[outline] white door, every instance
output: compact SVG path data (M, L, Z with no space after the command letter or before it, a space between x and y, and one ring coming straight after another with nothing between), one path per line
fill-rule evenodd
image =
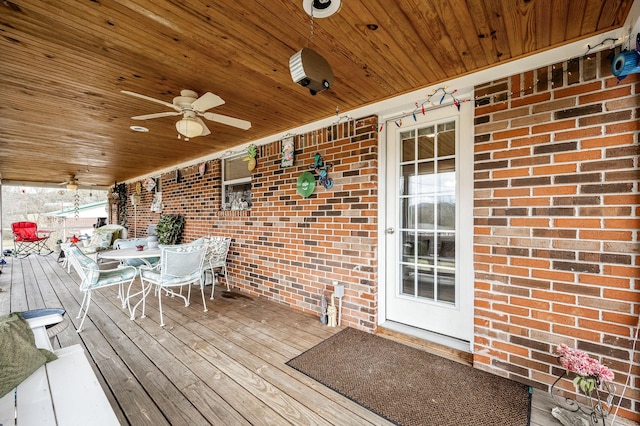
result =
M471 108L467 105L459 113L455 107L441 108L405 120L404 125L388 121L386 136L387 203L386 208L386 319L469 342L473 329L473 269L472 246L473 221L472 188L473 149Z

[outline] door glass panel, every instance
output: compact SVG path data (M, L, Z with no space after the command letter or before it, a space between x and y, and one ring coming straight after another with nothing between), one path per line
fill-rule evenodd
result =
M455 130L449 130L438 134L438 156L440 157L451 156L455 155Z
M405 132L401 132L400 135L402 150L402 155L401 162L414 161L415 159L415 130Z
M415 177L415 193L420 194L432 194L436 192L436 177L434 174L434 170L435 164L432 160L428 162L420 163L418 165L418 176Z
M455 159L449 159L438 162L438 184L440 193L450 193L455 194L456 183L455 164Z
M440 268L438 273L437 288L438 297L437 298L439 302L447 303L451 304L455 304L455 271L450 269Z
M425 229L433 230L435 226L435 197L431 196L424 196L418 198L418 202L416 206L416 213L418 218L417 223L416 229L426 230Z
M411 229L415 228L415 206L410 205L410 198L402 198L401 203L402 213L400 217L401 219L400 228L406 228Z
M439 266L444 266L454 268L455 266L455 234L451 233L437 233L437 243L436 252Z
M415 164L413 163L401 166L402 174L400 181L400 194L404 195L408 195L412 194L412 191L415 191Z
M411 263L415 262L415 256L416 252L415 247L415 233L409 232L404 230L401 234L402 242L401 240L403 256L402 256L403 262L411 262Z
M456 135L455 120L400 133L401 137L402 160L401 169L400 223L402 259L400 270L401 276L399 293L404 296L447 304L456 304L456 279L455 275L456 243Z
M440 160L438 163L438 173L442 176L455 182L455 159L447 159L445 160Z
M415 276L416 278L415 269L415 265L411 264L412 265L403 264L401 270L402 278L401 285L400 294L408 296L416 296L415 285Z
M436 281L435 272L435 268L431 268L419 267L418 272L417 289L418 297L428 299L435 300L434 285Z
M435 145L434 144L435 140L435 136L433 132L433 125L425 129L420 129L418 132L418 156L417 156L419 160L430 159L434 158Z
M417 247L417 262L423 265L434 265L434 239L435 237L433 233L427 233L421 232L417 234L417 239L416 243Z
M443 195L438 197L438 203L437 207L438 215L438 229L445 230L455 230L456 211L455 198L455 193L450 195Z

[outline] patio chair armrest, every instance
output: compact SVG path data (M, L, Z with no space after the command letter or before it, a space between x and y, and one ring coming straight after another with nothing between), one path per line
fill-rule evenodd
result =
M46 326L52 325L60 323L64 320L63 316L64 310L60 313L56 310L51 310L41 309L43 310L26 311L22 313L22 316L32 329L37 347L52 350L51 343L46 328Z
M26 317L23 312L23 317L27 322L32 329L40 327L45 327L49 325L54 325L64 320L63 315L58 313L53 313L40 316L32 317Z
M162 265L160 261L157 262L159 263L157 263L151 267L145 267L144 269L151 271L155 271L153 270L160 271L162 266Z
M47 236L51 234L54 231L50 230L38 230L35 232L39 234L42 233L47 235Z
M127 269L131 269L135 271L137 271L136 267L132 266L119 266L119 267L108 269L100 269L97 271L98 273L99 274L116 271L121 271Z

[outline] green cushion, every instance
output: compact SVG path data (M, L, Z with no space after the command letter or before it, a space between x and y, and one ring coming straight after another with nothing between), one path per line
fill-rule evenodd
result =
M104 225L106 226L94 229L93 234L94 235L97 233L105 233L110 232L111 234L111 240L109 245L113 245L111 244L117 239L121 238L121 229L119 228L113 227L109 225Z
M57 359L56 355L46 349L40 349L35 346L35 339L32 331L28 324L18 312L0 317L0 398L8 393L45 363Z
M69 254L75 258L78 264L85 274L86 280L81 284L83 290L87 287L92 287L97 283L99 275L99 266L96 261L87 256L80 248L75 245L69 246Z
M97 247L105 249L112 245L112 239L114 232L112 231L105 232L95 232L92 236L90 241L89 246L93 247Z
M162 278L161 273L155 270L144 270L144 269L140 271L141 277L146 279L155 283L161 283L166 286L169 286L182 283L196 280L201 278L201 271L196 271L187 276L175 277L165 277L165 281L161 281Z
M95 283L92 287L96 288L134 279L136 276L137 272L135 269L127 268L115 269L117 270L102 271L99 276Z

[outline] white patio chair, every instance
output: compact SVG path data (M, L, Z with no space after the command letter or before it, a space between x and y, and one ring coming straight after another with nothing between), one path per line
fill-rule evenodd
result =
M151 288L155 286L158 297L160 316L160 325L164 326L162 303L162 293L182 298L185 302L185 307L190 304L191 285L197 282L200 286L204 308L204 312L207 312L204 290L203 273L203 262L207 247L203 244L196 245L190 244L182 245L161 247L160 263L155 268L147 270L140 270L140 276L143 283L142 308L142 318L145 317L146 296L150 293ZM186 297L179 292L175 291L174 288L183 286L188 285L188 291ZM135 308L131 312L134 319Z
M93 259L84 254L76 245L69 245L65 251L68 257L68 261L81 278L80 290L84 292L83 298L77 318L83 317L77 331L78 333L82 331L83 324L86 318L91 300L92 291L101 288L116 285L118 286L118 296L122 303L123 309L126 305L126 300L124 296L124 285L128 284L129 289L137 275L137 271L135 267L128 266L120 267L113 269L100 269L98 263Z
M212 286L210 299L214 299L214 291L217 280L216 276L224 276L226 283L227 291L230 291L230 286L226 266L226 261L231 242L231 237L210 237L207 241L207 251L205 257L203 269L205 273L210 272L212 276ZM216 273L217 269L221 271L217 275Z

